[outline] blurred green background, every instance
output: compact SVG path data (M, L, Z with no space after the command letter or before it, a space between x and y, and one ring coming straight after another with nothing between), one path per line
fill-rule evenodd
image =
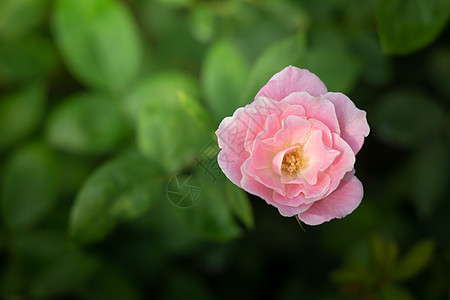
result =
M221 0L0 0L0 298L9 300L42 299L348 299L450 299L450 167L450 2L446 0ZM258 198L247 194L229 182L216 166L217 142L213 133L222 119L249 102L268 79L289 64L309 69L322 79L330 91L346 92L358 107L367 111L371 132L357 158L356 169L366 191L361 205L350 216L301 231L294 218L284 218Z

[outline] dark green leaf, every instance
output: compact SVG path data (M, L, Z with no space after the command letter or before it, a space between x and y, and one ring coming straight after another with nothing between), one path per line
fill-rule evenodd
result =
M427 95L422 93L409 90L396 90L382 96L373 112L372 120L375 131L379 138L394 145L406 147L420 144L439 132L439 129L442 124L444 113L443 109Z
M247 228L253 228L253 216L252 207L250 202L245 191L235 185L228 182L226 185L227 191L226 195L231 209L234 215L240 219Z
M175 82L170 81L171 76L165 76L161 78L157 77L144 83L136 94L140 95L140 109L138 118L137 133L137 140L140 151L147 157L160 165L168 173L175 173L186 164L193 159L196 154L210 141L213 128L209 115L204 111L203 107L193 100L189 95L189 91L183 92L184 85L179 85ZM155 82L162 83L155 86Z
M447 0L378 0L376 8L376 17L380 39L385 52L395 54L406 54L424 47L431 43L440 33L447 22L450 15L450 2Z
M57 55L55 50L49 39L39 36L32 36L24 39L11 41L6 43L0 43L0 81L7 84L34 79L41 79L51 73L57 65Z
M166 285L162 287L161 295L162 293L161 299L166 300L185 298L188 299L196 299L200 300L215 299L211 294L205 281L203 281L199 278L193 274L177 271L172 271L170 277L167 281Z
M434 248L434 242L431 240L425 240L417 243L399 260L393 273L392 274L393 279L402 280L408 279L415 276L427 266L431 261Z
M251 209L245 195L239 195L240 192L235 190L237 188L223 175L216 172L211 163L209 166L211 169L204 169L208 167L204 161L202 167L199 166L193 175L176 175L171 181L177 180L178 184L178 190L173 189L173 185L169 184L168 197L176 207L174 208L181 217L188 228L204 237L219 240L227 240L235 237L239 235L241 231L235 220L233 214L238 217L248 226L252 226L252 218ZM193 204L185 207L178 205L173 201L175 195ZM242 197L237 200L230 197ZM236 212L239 208L244 210ZM186 188L182 188L185 184Z
M125 119L117 104L113 100L98 94L85 93L72 96L66 99L58 106L54 110L49 118L47 126L47 138L52 145L60 149L66 150L72 153L85 154L101 154L112 150L120 142L127 130Z
M160 170L137 154L133 153L127 153L105 164L92 174L87 180L79 192L71 212L70 225L70 230L73 237L79 241L84 242L89 242L99 240L109 233L121 220L134 219L146 212L154 202L158 200L163 190L162 180L160 176Z
M3 218L9 227L15 229L21 229L32 226L46 216L52 209L56 199L57 193L58 168L53 154L48 148L41 144L30 144L22 148L13 155L6 164L3 177L1 193L1 205Z
M95 258L76 251L68 251L65 255L53 260L54 261L46 266L46 267L31 284L30 293L35 299L49 299L59 296L70 295L82 287L81 285L89 279L99 267L99 263Z
M38 124L43 114L45 103L45 91L43 85L37 84L32 84L15 93L3 96L0 102L0 151L5 150L9 148L32 132Z
M306 51L305 48L305 39L303 35L297 35L274 44L265 50L257 60L250 73L245 92L240 103L250 103L257 93L260 88L262 88L273 75L289 65L297 65L302 62Z
M114 0L58 0L53 21L55 37L63 56L69 68L78 79L89 86L104 88L114 92L121 92L137 74L139 70L141 54L140 42L134 22L129 12L121 2Z
M0 3L0 38L8 39L20 37L32 31L39 23L43 21L49 1L47 0L2 0Z
M415 299L411 293L406 289L400 285L392 284L388 283L390 284L384 284L379 290L379 294L380 300L413 300Z
M450 164L450 150L443 142L433 142L425 145L414 155L410 164L411 168L405 170L410 178L409 183L409 189L413 201L417 208L419 214L426 216L432 215L439 207L441 200L445 200L444 194L446 190L449 179L448 167Z
M240 106L244 106L247 102L241 103L243 89L247 80L249 71L247 63L241 54L231 42L224 40L218 42L211 47L204 61L202 76L202 84L205 96L206 103L212 112L217 122L220 122L224 117L232 115L235 110Z

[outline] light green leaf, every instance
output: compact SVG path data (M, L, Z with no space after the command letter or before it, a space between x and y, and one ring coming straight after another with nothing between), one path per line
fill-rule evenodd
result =
M372 114L372 120L375 133L380 139L397 146L407 147L421 144L432 136L438 133L444 117L444 110L430 97L426 94L409 90L394 90L380 97ZM417 113L420 112L420 117Z
M17 38L25 35L34 29L38 24L44 20L45 15L49 0L2 0L0 3L0 38L7 39Z
M417 243L399 260L392 274L392 278L399 280L403 280L411 278L415 276L427 266L431 261L434 248L434 242L431 240L425 240Z
M54 14L53 27L56 40L69 68L80 81L90 86L107 89L118 94L134 79L138 72L141 61L141 47L137 30L131 15L122 2L114 0L58 0Z
M1 212L4 220L9 227L15 229L23 229L32 226L44 218L51 210L54 206L57 194L58 171L57 164L53 155L48 148L41 144L36 143L27 145L16 152L8 161L5 167L3 176L1 192Z
M134 219L146 212L154 202L158 200L163 190L162 181L160 177L160 170L153 164L144 159L139 155L135 153L127 153L107 163L94 172L86 181L80 190L77 196L71 212L70 223L70 232L75 239L81 242L90 242L102 239L105 236L122 220Z
M357 80L361 70L361 64L358 58L347 51L345 46L339 47L340 44L346 44L341 35L334 33L333 38L338 40L337 42L332 39L323 38L324 40L309 48L306 55L305 55L303 67L309 70L318 76L324 83L329 91L343 92L345 93L351 91Z
M127 125L124 117L117 104L113 100L99 94L87 93L82 93L70 97L62 101L54 110L51 114L48 121L46 134L49 141L54 147L78 154L101 154L112 150L121 140L127 132Z
M210 48L203 63L202 78L202 85L204 92L206 102L218 123L226 116L231 116L238 107L243 106L248 102L241 102L243 90L247 81L249 70L247 63L242 55L232 43L226 40L223 40L216 43Z
M29 81L34 79L39 80L49 75L53 71L57 65L57 55L55 50L49 39L41 36L32 36L25 39L16 40L1 44L0 49L0 82L11 84L16 82Z
M0 151L6 150L31 133L38 125L43 113L45 104L45 90L43 85L39 84L31 84L12 94L1 97L0 102Z
M304 35L300 34L281 41L266 49L257 60L250 73L245 92L240 103L250 103L257 93L259 89L263 87L273 75L289 65L299 65L303 60L306 50Z
M184 85L178 85L176 81L172 83L170 80L171 76L165 76L161 78L156 77L144 83L136 94L139 95L137 103L140 105L137 128L137 141L139 149L144 155L159 165L168 173L175 173L186 164L193 159L196 154L209 142L212 137L213 126L209 116L202 107L189 96L189 91L184 92ZM156 81L160 85L154 85Z
M378 31L384 51L391 54L406 54L424 47L431 43L440 34L448 20L450 15L450 2L447 0L378 0L376 8L376 18L378 27Z

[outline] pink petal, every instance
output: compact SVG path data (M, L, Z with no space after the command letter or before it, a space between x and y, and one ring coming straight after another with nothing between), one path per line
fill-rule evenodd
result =
M282 100L281 102L285 102L294 105L301 105L305 110L306 117L309 119L316 119L324 124L333 132L340 134L339 123L335 112L335 108L332 102L331 102L322 96L318 97L314 97L306 93L302 92L298 93L297 92L291 94Z
M302 117L294 116L289 116L288 118L282 121L282 128L270 139L262 140L263 147L267 149L276 150L280 150L294 145L303 144L306 140L311 126L308 120Z
M290 105L285 103L278 102L267 98L259 97L249 105L249 109L246 110L246 112L250 118L250 121L248 127L247 135L245 139L245 146L247 151L251 152L257 135L266 128L266 121L269 116L277 116L280 120L283 113Z
M279 128L279 122L277 116L271 115L267 118L265 128L257 135L255 140L253 144L253 148L250 150L251 156L251 160L254 168L259 169L263 169L272 167L272 160L276 153L277 152L270 149L263 148L261 141L274 136L278 132Z
M303 151L304 151L304 155L308 158L308 167L300 171L301 174L307 182L311 185L315 185L317 182L317 177L319 173L327 169L332 163L339 154L339 151L326 147L323 142L322 137L322 131L318 130L312 132L307 142L305 143Z
M275 193L273 198L275 202L282 205L296 207L303 204L311 204L316 201L323 198L328 191L330 183L330 178L327 174L321 173L316 184L312 186L307 184L297 184L301 190L296 196L292 197L287 197L290 195L286 192L286 196L279 194ZM292 185L290 184L285 186L287 187Z
M324 172L330 175L331 181L329 193L333 192L338 186L341 180L347 172L353 170L355 161L355 157L353 152L349 145L340 137L334 133L332 134L333 140L333 148L339 151L340 153L335 159L333 163Z
M341 93L328 93L324 96L334 104L336 113L340 126L341 132L341 136L351 147L355 155L359 152L364 142L364 138L368 136L370 129L367 122L366 116L366 112L357 108L353 102L348 97Z
M244 143L250 118L246 112L249 106L236 110L232 117L228 117L223 120L219 126L218 130L215 132L217 136L219 147L222 149L218 156L218 164L228 178L235 184L239 186L239 184L242 178L242 174L240 168L244 161L249 157L249 153L245 150Z
M240 170L246 173L246 174L265 186L274 190L281 194L285 194L285 185L280 181L280 176L273 171L271 167L264 169L255 169L252 164L250 158L244 162Z
M325 198L319 201L313 203L313 205L307 210L299 214L298 216L300 220L309 225L317 225L335 218L343 218L352 212L361 202L363 195L363 187L361 182L354 176L354 172L349 172L344 177L339 186L335 191Z
M257 94L255 98L260 96L267 97L274 100L280 101L293 92L305 92L313 96L317 96L325 94L327 91L326 87L320 79L316 75L305 69L301 69L293 66L289 66L284 69L272 77L265 86L264 85Z

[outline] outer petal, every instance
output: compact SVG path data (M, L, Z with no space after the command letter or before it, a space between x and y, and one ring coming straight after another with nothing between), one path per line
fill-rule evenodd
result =
M335 133L340 134L339 122L338 121L333 103L328 100L323 96L319 97L314 97L306 93L302 92L296 92L291 94L285 98L281 101L282 103L286 102L292 105L301 105L305 110L306 117L309 119L315 119L321 122L327 126L330 130L330 131Z
M364 138L368 136L370 129L367 122L366 116L366 112L357 108L353 102L348 97L341 93L327 93L324 97L334 104L341 131L341 136L349 145L352 149L355 155L359 152L364 142Z
M305 92L313 96L319 96L325 94L327 91L326 87L322 81L316 75L305 69L301 69L293 66L289 66L273 76L265 86L264 85L254 98L261 96L267 97L279 101L294 92Z
M352 212L361 202L363 195L363 187L361 182L354 176L354 172L349 172L344 177L339 186L335 191L325 198L319 201L313 203L313 205L307 210L299 214L298 216L300 220L309 225L317 225L335 218L343 218Z
M245 111L249 108L248 104L246 107L237 109L232 117L228 117L223 120L219 126L218 130L215 132L218 138L219 147L223 149L218 156L218 164L228 178L235 184L239 186L242 178L242 174L240 168L244 161L249 157L249 153L245 149L244 144L248 126L250 119L250 115Z

